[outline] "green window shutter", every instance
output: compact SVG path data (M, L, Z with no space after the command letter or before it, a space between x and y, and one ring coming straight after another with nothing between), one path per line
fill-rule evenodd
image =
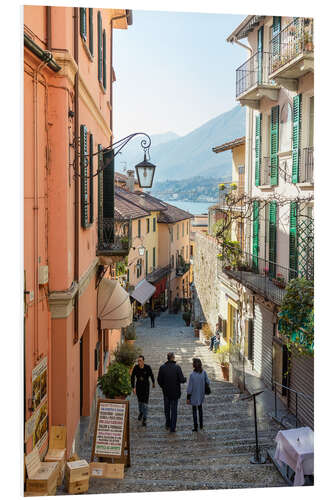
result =
M89 49L92 56L93 54L93 9L91 8L89 8Z
M276 274L276 242L277 230L276 225L277 207L277 203L278 202L274 201L269 203L269 275L274 278Z
M87 38L87 33L86 14L86 8L80 8L80 34L82 38L83 38L85 42Z
M84 125L80 125L80 162L81 170L80 168L81 182L81 224L85 229L88 225L88 181L87 177L88 173L88 157L87 134L87 127Z
M98 181L98 235L99 241L102 241L102 231L103 209L103 171L101 171L98 175L97 177ZM98 144L98 169L101 169L103 165L103 155L101 152L102 148L103 149L101 144Z
M103 79L102 70L103 59L102 52L102 20L100 11L98 11L98 17L97 15L98 21L98 79L101 83Z
M260 112L260 114L256 116L255 138L255 185L258 186L260 185L261 162L261 129L262 119L262 115Z
M258 84L262 84L262 79L263 59L263 41L264 27L262 26L258 31L257 47L258 57Z
M154 217L153 220L153 232L156 232L156 217Z
M274 186L278 184L278 176L279 160L278 156L279 142L279 106L277 105L271 109L271 116L270 139L270 157L271 173L270 171L271 179L271 185Z
M297 201L290 204L290 220L289 243L289 266L292 271L291 272L292 276L290 276L291 279L297 276L298 262L298 253L297 230L298 208Z
M147 233L149 233L150 229L150 220L151 219L147 218Z
M301 118L301 93L293 98L293 123L292 146L292 183L299 183L299 170L300 148L300 140Z
M146 259L145 266L146 270L145 271L146 277L148 273L148 267L149 259L148 250L146 250L145 261Z
M103 33L103 86L105 90L106 88L107 83L106 66L106 32L104 28Z
M93 151L93 134L90 134L89 155L89 208L89 223L92 224L94 219L93 193L93 158L94 160Z
M280 33L281 29L281 17L279 16L273 16L272 36L274 39L272 49L273 53L273 57L280 53L280 36L276 36Z
M259 202L255 200L253 203L253 239L252 243L253 263L253 269L256 273L258 270L258 266L259 244Z
M155 268L156 264L156 249L154 246L153 251L153 268Z
M141 220L138 220L138 236L140 239L141 235Z

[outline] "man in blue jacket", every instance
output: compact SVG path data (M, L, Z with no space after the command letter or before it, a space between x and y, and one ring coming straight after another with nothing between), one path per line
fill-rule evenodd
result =
M164 398L164 408L166 420L166 429L170 429L170 432L176 432L177 412L178 401L181 395L180 383L186 383L186 377L184 377L180 366L176 364L174 352L169 352L167 355L167 362L160 367L157 380L163 392Z

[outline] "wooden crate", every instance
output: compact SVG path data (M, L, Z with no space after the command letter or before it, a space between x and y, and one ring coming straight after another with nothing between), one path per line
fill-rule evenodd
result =
M59 487L62 483L64 478L66 462L66 449L49 449L45 457L45 462L57 462L58 464L58 479L57 484Z
M49 449L65 449L66 447L66 427L64 426L52 426L50 431L49 444Z
M32 452L28 454L25 458L28 479L26 481L26 491L42 494L50 495L54 495L56 490L58 473L58 462L41 463L38 450L36 446Z
M119 479L124 479L124 464L114 464L103 462L91 462L90 465L90 477L108 478Z
M86 479L84 479L76 481L69 482L65 481L66 488L69 494L75 494L82 493L88 491L89 487L89 477Z
M80 461L67 462L65 473L66 481L70 483L71 482L89 479L89 465L87 461L85 460L78 460Z

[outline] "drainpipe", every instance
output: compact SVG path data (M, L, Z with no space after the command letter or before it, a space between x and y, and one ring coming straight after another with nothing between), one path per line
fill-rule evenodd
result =
M47 37L47 50L50 51L51 51L52 46L51 35L51 6L47 6L46 9L46 19Z
M252 166L252 153L253 119L253 109L248 106L248 120L249 126L248 133L249 139L247 151L247 163L248 167L247 184L247 193L250 197L251 192L252 192L251 188ZM242 43L234 37L231 43L235 43L240 46L246 49L250 52L250 58L253 54L253 49L250 47ZM245 250L250 252L251 248L246 248L246 232L244 227Z
M79 136L79 66L78 47L79 11L77 7L74 10L74 59L77 65L78 69L75 75L74 88L74 126L75 148L75 164L77 170L79 167L79 157L78 142L77 140ZM80 193L80 178L75 174L75 195L74 236L74 282L79 283L79 226L80 216L79 212L80 206L79 207ZM74 344L79 340L79 297L78 299L79 292L77 291L74 300Z

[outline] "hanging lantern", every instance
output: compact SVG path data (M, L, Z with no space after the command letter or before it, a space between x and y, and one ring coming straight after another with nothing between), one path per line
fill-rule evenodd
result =
M144 160L140 163L135 166L137 176L139 184L141 188L151 188L152 186L155 170L156 166L149 162L146 158L146 152L144 155Z

